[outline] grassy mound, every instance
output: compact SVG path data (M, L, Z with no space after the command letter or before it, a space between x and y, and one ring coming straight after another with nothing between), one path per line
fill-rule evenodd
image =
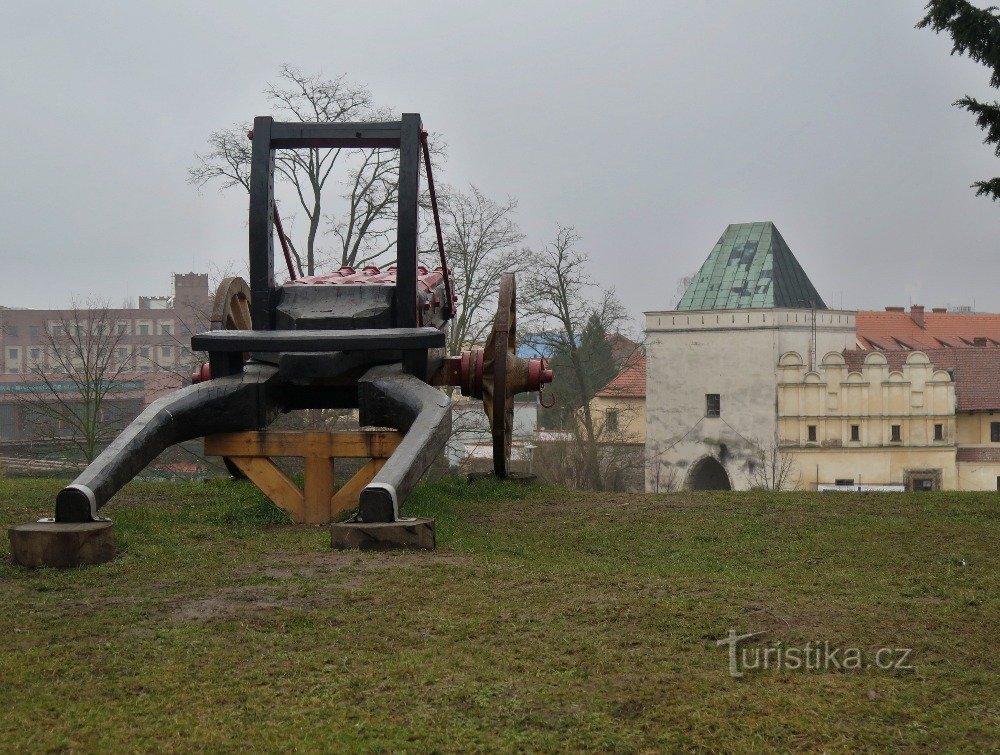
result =
M744 494L599 495L492 482L445 481L420 487L407 505L408 513L437 518L439 550L433 553L343 554L329 550L326 529L294 526L253 488L244 483L132 484L109 506L122 556L110 564L76 570L23 570L11 564L5 539L0 548L0 737L5 749L268 749L435 750L550 749L986 749L996 745L998 684L994 655L998 612L997 497L989 494L840 495ZM879 648L913 648L904 669L746 669L740 679L730 677L727 650L715 643L729 631L767 633L749 647L802 647L808 642L860 650L869 661ZM5 526L49 514L60 480L0 480L0 510Z

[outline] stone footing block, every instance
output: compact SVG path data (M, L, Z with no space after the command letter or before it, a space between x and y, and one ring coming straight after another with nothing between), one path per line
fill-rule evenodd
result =
M45 566L62 568L103 563L112 560L116 555L112 523L107 521L76 523L59 523L46 521L12 526L8 531L13 558L20 565L33 568Z
M431 550L435 548L435 520L427 518L416 518L391 522L366 523L362 522L342 522L331 525L331 544L334 549L386 550L399 548L422 549Z

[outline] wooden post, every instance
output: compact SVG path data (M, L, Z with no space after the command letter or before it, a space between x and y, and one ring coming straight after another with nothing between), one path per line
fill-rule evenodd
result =
M376 475L402 440L403 434L395 431L372 431L360 430L339 432L253 431L218 434L205 437L205 455L226 456L273 502L288 513L295 523L322 525L330 523L338 515L357 506L360 493ZM368 462L335 493L335 458L369 458ZM280 470L270 457L302 457L305 465L303 490Z

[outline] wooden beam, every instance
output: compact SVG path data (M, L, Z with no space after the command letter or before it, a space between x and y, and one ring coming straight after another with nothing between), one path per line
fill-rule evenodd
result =
M385 463L385 459L372 459L344 484L332 498L329 505L330 515L329 521L339 514L343 512L357 507L360 493L381 469Z
M294 522L303 524L307 513L303 494L291 479L286 476L268 457L229 456L230 460L273 502L287 512Z
M205 451L206 455L255 457L262 456L288 456L332 458L388 458L403 439L403 434L396 431L361 431L347 432L252 431L217 434L205 437Z
M303 523L310 524L328 524L331 520L331 502L334 486L334 459L314 456L304 458L304 498L305 512Z
M340 513L357 507L361 491L368 485L403 439L404 434L396 431L361 430L340 432L252 431L218 434L205 437L205 454L226 456L273 502L288 513L294 522L302 524L328 524ZM334 458L369 458L368 462L335 493ZM304 490L300 490L296 484L276 466L270 457L301 457L304 461Z

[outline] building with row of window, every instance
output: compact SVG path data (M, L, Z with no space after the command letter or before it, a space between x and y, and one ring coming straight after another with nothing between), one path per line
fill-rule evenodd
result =
M901 485L911 489L1000 490L1000 315L890 307L884 312L859 312L829 309L772 223L729 225L674 310L646 312L646 353L643 365L632 365L595 396L592 407L612 423L644 404L644 423L630 423L629 433L645 446L645 489L656 492L674 489L746 489L760 486L811 489L827 485ZM634 378L641 372L646 374L642 396Z
M190 334L208 329L211 310L208 275L196 273L173 275L173 296L142 296L135 307L78 306L62 309L32 309L0 307L0 442L31 440L38 430L31 401L47 400L72 406L82 400L82 381L103 379L108 382L107 400L101 410L108 425L117 426L128 421L153 399L184 384L201 358L190 351Z

